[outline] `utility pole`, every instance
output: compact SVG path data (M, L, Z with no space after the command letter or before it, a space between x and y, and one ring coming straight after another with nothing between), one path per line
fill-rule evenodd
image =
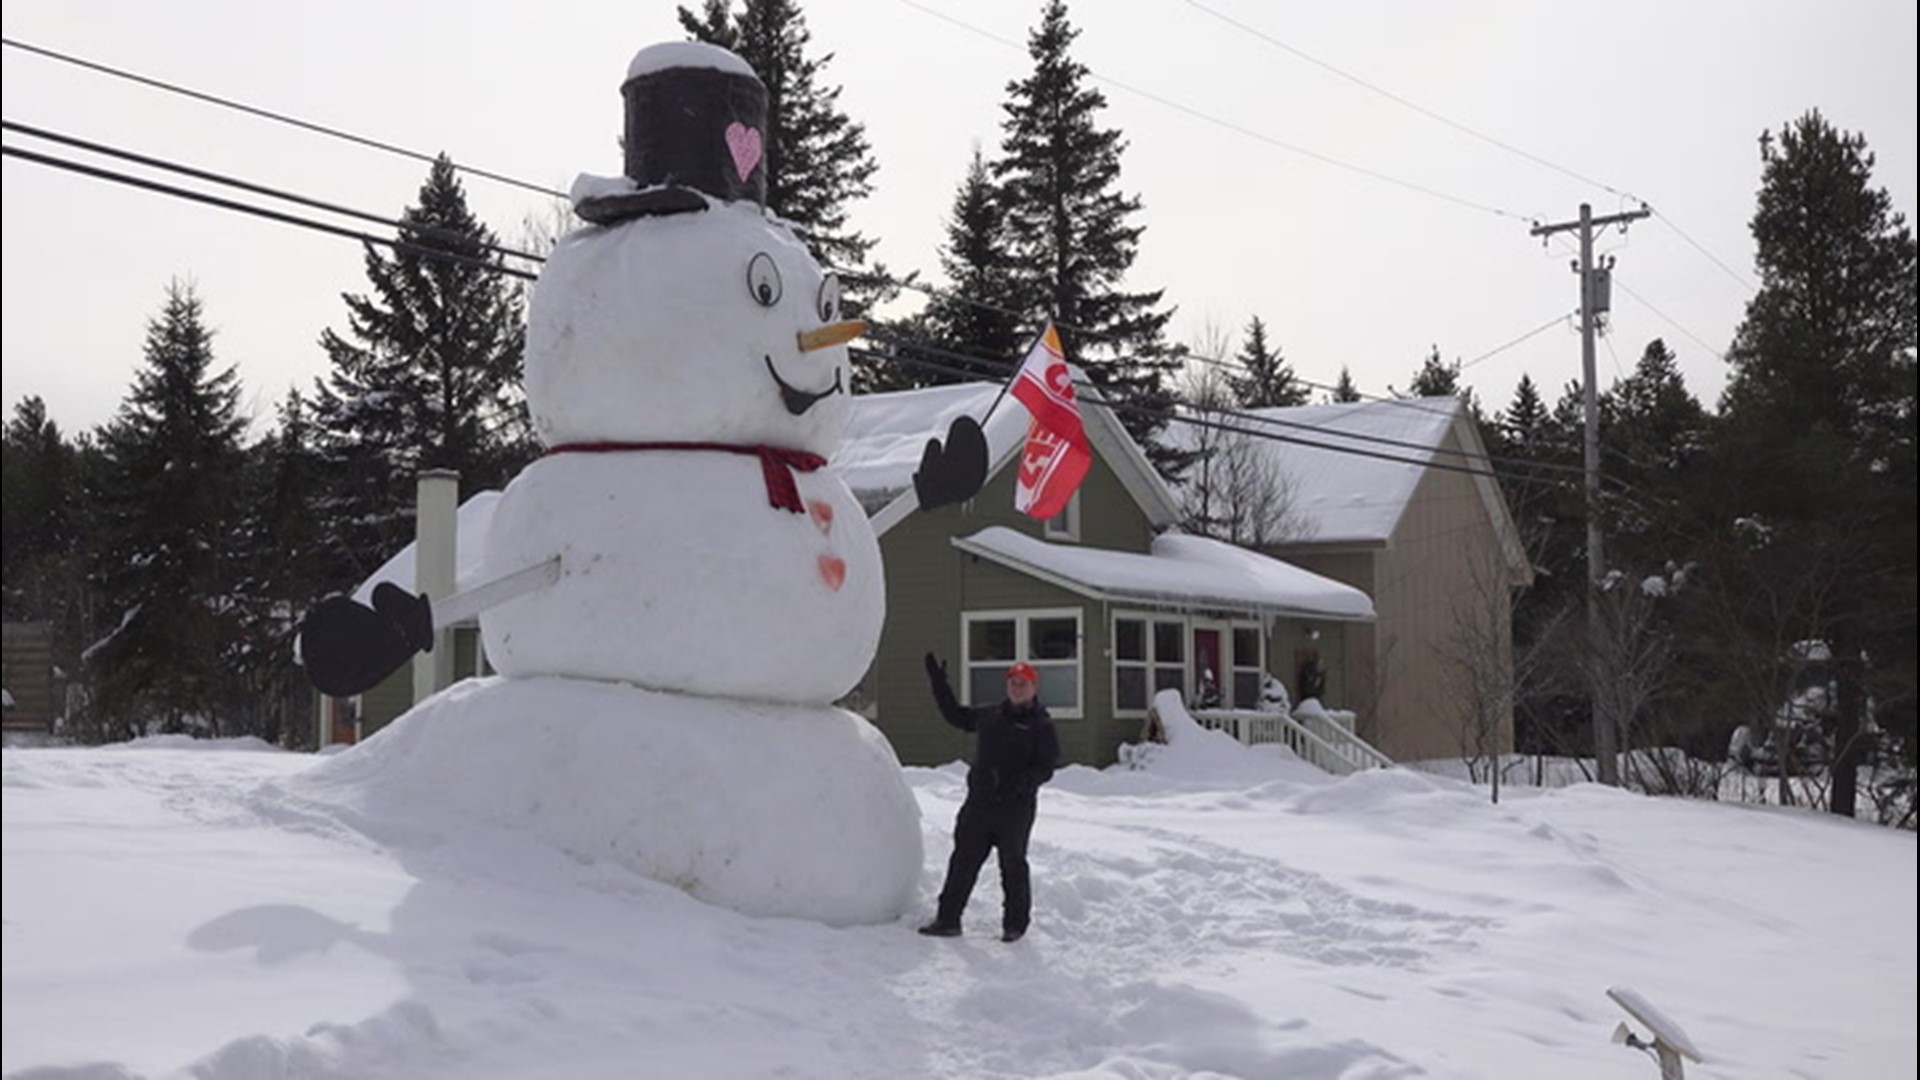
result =
M1577 220L1533 227L1529 234L1545 238L1555 233L1575 229L1579 230L1579 259L1575 269L1580 279L1580 300L1584 412L1584 460L1588 575L1587 612L1591 646L1596 648L1602 639L1597 598L1605 570L1599 514L1599 428L1595 352L1596 317L1602 309L1603 291L1597 287L1593 256L1593 230L1650 216L1647 208L1594 218L1589 204L1582 203ZM1601 687L1595 684L1590 687L1594 744L1599 779L1603 784L1618 786L1618 720L1602 703L1606 698ZM1598 665L1589 664L1590 679Z

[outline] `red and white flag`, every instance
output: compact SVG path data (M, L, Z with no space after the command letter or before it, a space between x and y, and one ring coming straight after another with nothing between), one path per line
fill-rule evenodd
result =
M1057 330L1049 323L1017 372L1009 392L1029 410L1032 420L1016 480L1015 509L1041 520L1060 515L1091 466L1092 457Z

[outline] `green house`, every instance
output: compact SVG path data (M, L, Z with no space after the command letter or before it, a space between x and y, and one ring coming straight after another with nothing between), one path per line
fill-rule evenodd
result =
M907 764L939 764L966 754L966 737L941 721L932 704L922 659L929 651L943 659L963 702L998 701L1007 665L1022 659L1038 669L1041 698L1057 721L1065 760L1099 767L1115 762L1120 744L1139 741L1154 692L1174 687L1189 701L1242 709L1255 707L1269 675L1281 679L1297 699L1301 669L1315 670L1323 705L1337 709L1347 706L1347 630L1373 621L1373 604L1362 591L1264 555L1173 530L1181 515L1175 498L1110 410L1094 406L1082 410L1095 462L1067 509L1055 520L1035 521L1014 509L1015 466L1030 419L1017 402L1002 400L985 425L990 455L989 481L970 503L921 511L911 481L929 434L944 433L954 416L984 417L1000 391L997 385L967 384L856 398L850 428L832 463L864 504L879 536L887 580L887 617L874 665L849 704L875 722Z

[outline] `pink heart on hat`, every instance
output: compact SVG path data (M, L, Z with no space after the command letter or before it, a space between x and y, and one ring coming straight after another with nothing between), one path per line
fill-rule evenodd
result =
M762 136L759 130L734 122L727 127L724 134L730 154L741 181L745 182L761 159L763 152Z

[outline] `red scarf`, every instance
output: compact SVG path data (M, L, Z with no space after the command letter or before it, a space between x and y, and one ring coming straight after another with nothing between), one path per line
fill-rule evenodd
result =
M796 513L805 512L792 470L811 473L826 464L826 458L810 452L759 445L752 446L706 442L621 442L607 441L562 444L549 448L545 455L568 453L600 453L655 450L676 451L716 451L757 456L761 463L770 506Z

